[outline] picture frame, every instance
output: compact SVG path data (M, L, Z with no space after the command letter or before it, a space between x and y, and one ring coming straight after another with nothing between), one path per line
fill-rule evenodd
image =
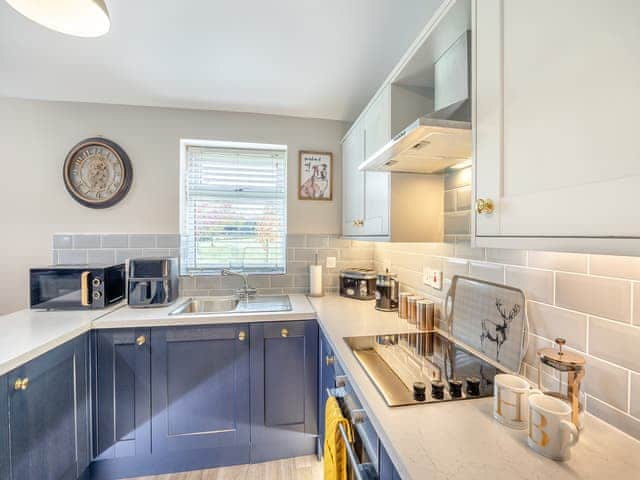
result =
M299 151L299 163L298 200L325 201L333 201L333 154L330 152L306 151Z

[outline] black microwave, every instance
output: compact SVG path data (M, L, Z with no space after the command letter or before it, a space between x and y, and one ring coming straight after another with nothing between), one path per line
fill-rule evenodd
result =
M30 269L30 305L31 309L66 310L101 309L118 302L124 299L126 294L126 273L125 264L104 266L100 265L62 265Z

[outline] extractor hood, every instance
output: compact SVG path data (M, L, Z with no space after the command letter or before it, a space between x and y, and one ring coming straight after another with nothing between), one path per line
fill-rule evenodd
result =
M439 173L454 165L469 160L472 154L471 110L469 97L470 87L470 64L469 60L470 34L466 32L448 48L435 64L435 103L436 111L418 119L397 135L389 142L358 166L360 171L379 171L428 174Z

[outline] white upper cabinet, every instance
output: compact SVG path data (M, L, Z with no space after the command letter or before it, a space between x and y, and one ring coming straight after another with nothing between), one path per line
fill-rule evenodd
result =
M361 228L361 234L366 236L389 235L389 212L390 174L383 172L364 172L364 223ZM363 119L364 125L364 154L363 161L387 143L391 138L390 87L383 90L367 111Z
M364 156L364 131L361 124L357 123L343 140L342 147L342 194L343 222L342 231L344 236L356 236L361 234L360 220L364 220L364 173L358 170L358 166L361 162Z
M389 97L388 89L384 89L369 107L363 116L359 118L343 141L342 151L343 165L343 236L389 236L389 173L363 172L357 168L366 159L367 155L381 147L390 140L390 120Z
M550 0L475 0L473 21L474 123L475 198L493 201L494 212L475 215L475 235L477 245L578 250L605 250L617 253L640 251L640 214L637 203L640 186L640 143L638 139L636 118L640 109L640 3L636 0L584 0L577 2Z

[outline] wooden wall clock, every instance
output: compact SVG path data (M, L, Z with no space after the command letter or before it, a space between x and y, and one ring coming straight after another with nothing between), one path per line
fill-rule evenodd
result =
M73 147L66 157L63 169L63 175L66 189L72 197L82 205L92 208L106 208L114 205L124 198L130 188L133 176L133 169L129 158L125 151L113 141L99 137L94 137L83 140Z

